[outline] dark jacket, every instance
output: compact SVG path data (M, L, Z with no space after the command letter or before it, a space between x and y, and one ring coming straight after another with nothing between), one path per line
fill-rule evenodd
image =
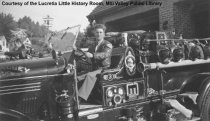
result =
M96 51L95 51L97 44L97 42L93 43L89 48L88 51L93 54L93 58L94 62L93 64L98 66L100 69L100 67L104 68L108 68L110 66L111 62L111 55L112 49L113 47L111 43L105 40L103 41L102 41L100 45L98 47Z

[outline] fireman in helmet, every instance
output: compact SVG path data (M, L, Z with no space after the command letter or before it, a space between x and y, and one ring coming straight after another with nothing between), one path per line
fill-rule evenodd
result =
M94 28L95 34L95 43L90 46L88 52L85 52L85 53L87 57L92 59L94 64L92 64L97 66L97 70L90 72L85 75L78 77L78 80L83 80L84 78L84 82L82 85L79 90L79 95L82 99L87 100L92 90L93 89L97 79L96 75L98 74L103 70L101 69L107 68L110 66L111 62L111 55L112 49L113 47L111 43L105 40L104 41L106 27L102 24L96 24Z

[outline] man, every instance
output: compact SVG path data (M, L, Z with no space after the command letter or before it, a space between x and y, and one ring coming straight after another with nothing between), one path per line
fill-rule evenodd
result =
M19 59L25 59L26 57L26 53L24 44L22 43L20 39L16 39L14 43L15 43L15 47L14 51L10 52L5 52L4 54L10 57L17 57L18 55Z
M78 77L78 81L79 80L85 79L83 84L79 90L79 96L85 100L87 100L94 86L97 79L96 75L98 74L104 69L109 67L111 63L111 55L112 49L113 47L111 43L105 40L104 41L106 27L105 26L101 24L96 24L94 28L95 34L95 43L90 46L87 53L86 51L85 53L87 57L92 59L93 61L93 65L97 65L97 70L92 72L87 73L86 75L81 75L83 76Z

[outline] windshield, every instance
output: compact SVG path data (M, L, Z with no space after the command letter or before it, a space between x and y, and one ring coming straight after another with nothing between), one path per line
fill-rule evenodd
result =
M51 37L48 41L49 45L50 43L52 47L55 51L66 52L73 50L73 46L74 47L77 40L77 36L80 30L80 25L76 25L78 26L69 27L66 29L56 32L51 33Z

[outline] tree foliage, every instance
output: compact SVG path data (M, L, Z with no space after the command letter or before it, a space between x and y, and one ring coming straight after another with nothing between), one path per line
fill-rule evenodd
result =
M27 35L30 37L44 37L45 34L46 36L47 31L46 27L45 27L41 25L37 22L35 23L36 22L32 21L30 17L24 16L24 17L19 19L17 23L18 23L18 27L24 29L28 30L27 31Z
M16 30L18 28L25 29L28 36L29 37L44 37L46 35L48 31L46 27L44 26L39 24L39 22L35 22L29 17L25 16L22 18L21 18L17 21L16 22L11 14L9 14L1 13L0 16L0 33L1 37L3 34L8 42L12 37L12 33L11 30Z
M86 27L85 32L85 36L88 37L94 37L94 29L93 25L90 25Z
M1 13L0 16L0 35L4 35L6 37L7 41L11 41L9 40L13 37L12 36L11 30L17 30L17 28L25 29L27 31L25 31L28 37L29 37L32 39L32 43L34 44L38 44L39 45L37 41L41 40L45 40L39 38L44 38L45 35L47 35L48 31L46 27L42 25L41 26L39 22L34 22L30 17L26 16L25 16L17 21L16 22L11 14L7 14ZM84 33L79 32L77 37L79 46L83 47L87 47L86 37L90 37L94 36L92 29L93 31L93 29L91 25L87 27L85 33Z
M91 23L93 24L89 24L86 28L84 32L83 37L80 41L80 47L83 48L88 48L92 43L94 39L93 39L95 35L94 32L94 24L96 23Z
M12 35L11 31L9 30L14 30L18 27L17 24L14 19L12 15L11 14L7 14L1 13L0 16L0 35L4 35L7 40L10 40Z

